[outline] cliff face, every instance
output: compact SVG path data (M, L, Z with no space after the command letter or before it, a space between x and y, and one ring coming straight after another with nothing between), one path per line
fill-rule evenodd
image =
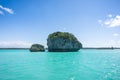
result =
M29 50L32 52L41 52L45 51L45 49L43 45L37 44L33 44Z
M65 32L56 32L54 33L53 33L48 36L47 43L48 47L48 51L53 52L64 52L77 51L82 48L82 45L73 34Z

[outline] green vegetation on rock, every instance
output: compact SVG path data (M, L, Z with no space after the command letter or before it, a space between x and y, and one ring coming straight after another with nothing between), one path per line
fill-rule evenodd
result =
M51 34L47 37L50 39L55 38L61 37L60 38L72 40L77 40L77 39L73 34L66 32L55 32Z

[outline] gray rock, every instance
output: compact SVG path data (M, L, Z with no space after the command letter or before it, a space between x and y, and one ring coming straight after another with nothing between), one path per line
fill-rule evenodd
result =
M39 44L33 44L29 50L32 52L41 52L45 51L45 49L43 45Z
M49 35L47 40L48 50L50 52L66 52L77 51L81 49L82 47L82 45L73 34L66 32L55 32Z

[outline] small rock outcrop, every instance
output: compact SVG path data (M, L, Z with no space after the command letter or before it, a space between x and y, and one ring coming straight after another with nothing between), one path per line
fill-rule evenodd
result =
M82 45L73 34L66 32L55 32L49 35L47 40L48 50L50 52L68 52L77 51L81 49L82 47Z
M33 44L29 50L32 52L41 52L45 51L45 49L43 45L39 44Z

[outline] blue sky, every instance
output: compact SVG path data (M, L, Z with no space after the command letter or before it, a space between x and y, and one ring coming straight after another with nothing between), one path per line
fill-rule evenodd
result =
M42 44L46 46L47 41L46 40L48 35L51 33L58 31L69 32L74 34L83 45L85 47L109 47L113 46L116 47L120 47L120 8L119 6L120 0L0 0L0 47L30 47L30 45L34 43L38 43Z

